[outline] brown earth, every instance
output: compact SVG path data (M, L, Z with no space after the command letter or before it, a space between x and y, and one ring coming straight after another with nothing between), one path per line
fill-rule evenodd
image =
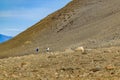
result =
M83 53L79 52L65 53L67 52L59 52L39 54L33 54L25 56L17 57L13 57L2 59L0 59L0 80L120 80L120 47L110 47L112 48L107 48L91 49L87 50Z

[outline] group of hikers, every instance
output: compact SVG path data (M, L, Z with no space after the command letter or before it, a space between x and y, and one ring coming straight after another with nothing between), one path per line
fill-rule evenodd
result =
M46 52L49 52L50 50L50 48L46 48ZM39 52L39 48L36 48L36 52Z

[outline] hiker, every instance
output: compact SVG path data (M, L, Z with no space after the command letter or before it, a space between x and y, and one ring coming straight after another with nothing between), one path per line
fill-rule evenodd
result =
M39 48L36 48L36 52L39 52Z
M46 51L49 52L50 48L46 48Z

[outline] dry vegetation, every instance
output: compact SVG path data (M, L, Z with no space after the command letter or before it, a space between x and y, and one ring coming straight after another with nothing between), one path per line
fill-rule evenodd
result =
M91 49L85 50L85 53L78 52L80 51L70 53L62 52L57 52L33 54L26 56L16 57L12 57L4 59L0 59L0 80L119 80L120 78L120 47L113 47L109 48Z

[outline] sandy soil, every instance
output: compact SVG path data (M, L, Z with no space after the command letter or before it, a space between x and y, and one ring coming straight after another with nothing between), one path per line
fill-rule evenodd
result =
M67 52L60 52L42 53L34 54L18 57L13 57L2 59L0 59L0 80L120 80L120 47L112 47L110 48L106 48L92 49L88 49L83 53L79 52L71 52L73 53Z

